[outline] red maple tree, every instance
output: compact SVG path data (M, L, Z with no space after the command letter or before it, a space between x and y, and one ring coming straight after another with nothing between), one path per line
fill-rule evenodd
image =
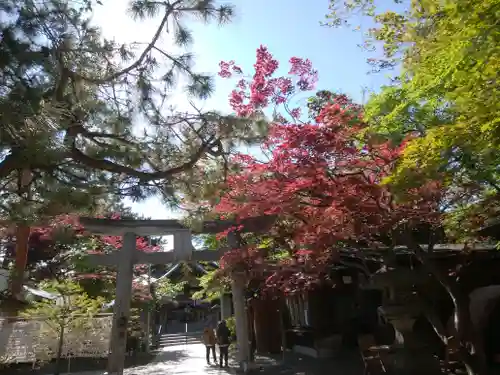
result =
M134 267L134 278L132 286L132 295L135 300L151 300L152 298L148 285L142 281L138 281L140 276L146 275L148 269L148 265L136 264ZM122 246L122 237L118 236L107 236L92 236L97 239L93 251L89 251L89 253L96 254L120 250ZM92 272L81 272L76 275L76 278L80 280L106 280L114 284L116 281L116 271L107 267L96 267L96 271ZM148 239L144 237L136 237L136 248L138 251L149 252L154 252L162 250L158 245L151 245ZM109 216L111 219L120 220L120 214L113 214Z
M288 110L287 102L295 92L310 89L317 76L307 60L292 58L290 74L299 76L298 84L292 85L290 78L272 77L279 65L263 46L257 52L256 72L250 82L240 81L230 97L231 106L240 115L250 115L255 111L261 111L271 104L282 105L285 111L275 117L267 142L263 145L264 153L270 157L264 161L253 155L239 155L233 162L239 167L238 172L229 177L223 195L215 208L217 212L234 216L240 219L272 214L278 217L272 233L274 238L285 237L281 244L289 250L291 257L286 263L298 263L301 267L283 267L276 269L267 280L268 286L289 290L306 287L315 283L315 278L325 270L320 261L322 257L331 260L343 246L370 247L396 239L408 247L449 294L455 308L455 326L463 360L471 369L478 355L468 348L478 348L470 329L471 323L467 296L463 296L456 281L436 266L429 256L433 244L431 238L427 252L413 237L413 230L423 225L440 225L443 209L455 198L457 187L446 190L439 181L429 181L417 189L396 193L382 181L394 170L406 142L396 145L367 136L362 107L354 103L344 95L331 95L325 99L324 94L314 102L323 104L309 112L310 118L305 122L297 110ZM253 260L263 259L242 248L240 258L235 250L226 258L228 265L246 263L247 267L258 266ZM221 76L227 77L242 71L232 63L222 62ZM447 334L435 319L432 324L446 343ZM300 69L293 68L299 62Z
M312 90L318 79L318 72L313 69L311 60L293 57L289 61L291 66L288 73L289 77L273 77L279 67L279 63L269 52L266 47L260 46L257 50L256 63L254 64L255 72L250 79L241 78L237 84L237 87L231 92L229 100L232 108L234 109L237 115L243 117L248 116L260 109L264 109L272 104L277 106L282 105L287 114L297 120L301 114L300 108L290 108L289 105L290 98L299 92ZM219 76L226 78L230 78L236 75L242 76L244 71L232 61L227 62L221 61Z
M424 222L433 222L439 218L439 206L440 190L438 184L430 183L417 190L406 192L404 201L397 201L395 195L382 182L393 170L405 145L393 145L388 142L380 143L362 136L367 125L363 122L362 107L354 103L346 95L332 95L316 117L306 123L300 120L296 110L287 111L286 102L298 91L310 91L318 75L312 68L310 61L297 58L291 58L290 76L298 76L298 82L293 86L291 77L273 77L279 65L264 46L257 50L256 72L250 82L240 81L230 97L231 106L240 115L250 115L254 112L272 104L284 104L285 113L273 122L267 142L263 146L270 160L263 161L253 155L240 155L232 161L239 166L239 172L228 178L225 192L215 210L242 218L265 215L278 215L277 227L286 225L296 252L327 253L341 241L372 243L401 223L412 225ZM242 70L232 62L222 62L220 76L227 77Z
M97 236L85 231L84 227L80 224L77 216L69 214L56 216L43 225L32 226L28 239L28 269L35 270L39 278L46 278L61 277L61 272L64 277L70 276L81 282L83 287L98 283L109 283L114 284L116 280L116 272L113 268L97 266L93 267L85 264L84 258L86 253L102 253L119 250L122 245L122 238L118 236ZM134 281L132 293L135 299L142 300L151 298L150 293L146 285ZM136 248L140 251L150 252L159 250L159 246L152 246L146 238L138 237L136 241ZM12 258L15 247L15 236L7 230L3 233L9 250L8 257ZM134 274L136 278L144 274L147 270L146 265L134 265ZM120 219L120 215L115 213L107 216L112 219ZM45 267L39 267L41 262L45 263Z

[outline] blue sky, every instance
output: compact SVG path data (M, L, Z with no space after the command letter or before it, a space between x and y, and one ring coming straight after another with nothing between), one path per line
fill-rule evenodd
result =
M191 22L190 27L194 34L195 44L190 48L196 57L196 70L215 74L218 70L218 65L221 60L235 60L246 72L251 73L256 51L260 44L266 45L283 66L284 74L288 66L287 61L293 56L309 58L319 73L318 88L342 91L350 95L357 101L361 101L363 88L373 91L378 89L385 79L382 75L367 75L369 68L366 62L368 55L357 46L363 42L361 33L346 29L342 30L319 26L328 9L328 1L268 0L235 0L230 2L236 6L236 16L233 23L222 27ZM126 14L126 0L108 0L95 11L94 22L102 27L105 35L122 42L147 41L154 32L159 20L151 20L141 23L134 22ZM234 81L217 79L216 94L204 104L204 108L229 111L228 95L234 85ZM162 207L158 199L153 198L148 201L132 205L134 210L155 219L176 217L177 215ZM169 48L169 42L166 38L162 42L165 47ZM182 107L183 97L177 97L180 107Z

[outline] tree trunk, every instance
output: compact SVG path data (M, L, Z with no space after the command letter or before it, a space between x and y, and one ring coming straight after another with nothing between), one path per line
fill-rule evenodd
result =
M477 341L470 314L470 301L468 296L461 291L456 281L449 277L439 269L429 255L432 250L432 246L429 246L429 251L424 251L420 245L416 243L410 234L405 234L404 239L407 247L412 250L423 265L437 280L446 291L453 303L454 307L454 325L457 335L457 339L459 343L458 355L466 368L468 375L487 375L486 363L482 345ZM448 347L448 340L443 340L444 344ZM442 339L443 335L439 335Z
M22 290L24 279L24 273L26 268L28 255L28 247L30 231L30 227L24 224L18 224L16 228L16 251L15 266L11 281L11 294L15 299ZM18 183L21 189L20 192L24 192L29 199L31 195L31 193L29 185L32 179L32 174L30 169L23 169L18 176Z
M280 297L279 304L279 317L280 331L281 339L282 357L282 361L285 362L287 349L287 344L288 346L286 335L286 331L285 329L286 327L284 319L284 315L286 307L286 305L285 301L281 298Z
M30 227L26 225L20 224L16 226L16 248L15 265L14 270L11 281L11 292L13 297L15 298L21 293L23 285L24 279L24 273L26 268L28 255L28 246L30 231Z
M424 311L424 313L427 319L432 326L435 332L444 344L447 351L450 344L449 333L446 329L444 325L439 317L435 312L431 305L426 302L421 301L421 305ZM486 372L482 370L482 369L476 358L466 351L461 348L459 352L459 356L463 363L466 368L468 375L482 375Z
M61 326L60 324L60 333L58 343L58 344L55 367L54 371L54 375L59 375L60 373L60 365L63 349L64 341L65 327L63 323Z

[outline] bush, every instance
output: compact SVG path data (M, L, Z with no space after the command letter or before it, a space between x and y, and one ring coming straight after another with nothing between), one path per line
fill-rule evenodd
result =
M235 317L233 316L230 317L226 319L226 324L230 332L230 335L233 340L236 338L236 328Z

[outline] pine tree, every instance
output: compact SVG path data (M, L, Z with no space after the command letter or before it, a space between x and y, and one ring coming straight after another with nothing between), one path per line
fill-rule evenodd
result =
M203 162L223 166L226 157L240 140L251 141L261 129L254 120L240 119L213 111L201 111L194 106L191 112L180 112L170 107L168 94L178 86L180 78L187 83L185 89L190 97L203 99L210 96L214 89L211 76L194 72L192 53L174 54L162 49L158 41L162 37L170 37L180 47L191 44L193 36L187 27L187 16L206 22L227 23L232 17L233 7L225 5L218 6L213 0L181 0L160 2L141 0L131 1L130 10L135 20L160 19L157 31L147 46L137 49L135 44L120 45L103 37L99 29L90 24L92 9L100 3L90 0L65 2L57 0L38 2L30 0L5 0L0 5L2 38L0 42L0 179L3 201L0 207L0 218L21 221L83 208L87 210L107 193L139 200L160 192L168 203L178 203L177 189L203 178L202 173L193 173L193 168ZM137 132L139 126L145 130Z

